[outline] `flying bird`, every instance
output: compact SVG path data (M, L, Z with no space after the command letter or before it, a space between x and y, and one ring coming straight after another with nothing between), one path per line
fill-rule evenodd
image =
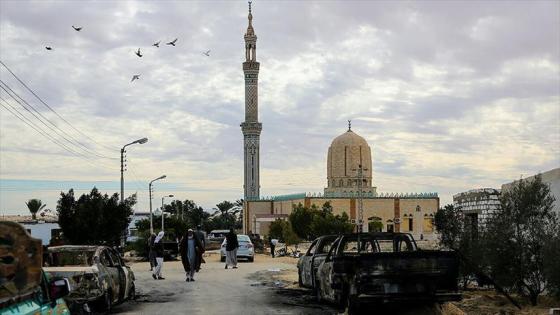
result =
M141 53L140 48L137 49L139 50L134 53L139 57L142 57L143 55Z
M53 50L53 48L49 46L46 46L45 49L51 51L49 50Z
M209 50L205 52L202 53L206 56L210 56L210 50Z
M177 38L172 41L165 44L167 45L170 45L175 46L175 42L176 43L178 39Z
M156 47L159 48L159 45L161 41L159 41L151 45Z
M133 82L135 80L139 80L140 79L140 75L138 73L137 75L133 75L132 78L131 82Z
M82 30L83 27L75 27L73 24L72 27L75 31L79 31L78 32Z

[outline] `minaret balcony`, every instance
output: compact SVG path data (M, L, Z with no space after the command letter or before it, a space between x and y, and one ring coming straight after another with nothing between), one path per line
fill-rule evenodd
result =
M244 71L249 70L254 70L258 71L260 66L260 64L259 62L251 61L245 61L247 62L243 62L243 69Z

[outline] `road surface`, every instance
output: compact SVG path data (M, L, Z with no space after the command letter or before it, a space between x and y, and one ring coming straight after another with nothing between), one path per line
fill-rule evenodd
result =
M205 258L208 262L202 265L202 270L195 275L195 282L186 282L182 265L179 261L165 262L163 268L163 274L166 280L154 280L151 276L148 263L136 263L132 265L136 278L137 299L117 306L113 309L113 313L120 314L270 314L317 314L328 315L337 313L331 306L314 304L313 299L308 290L282 288L287 284L294 285L285 281L271 280L270 275L285 271L296 272L295 259L291 258L293 262L289 263L273 260L265 256L257 256L254 263L240 262L238 269L224 269L224 264L220 262L218 254Z

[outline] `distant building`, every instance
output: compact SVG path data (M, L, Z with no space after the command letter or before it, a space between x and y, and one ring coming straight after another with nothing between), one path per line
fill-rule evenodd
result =
M555 198L554 206L553 210L560 214L560 168L556 168L545 172L541 174L542 181L550 186L551 193ZM508 183L502 185L502 192L509 191L512 187L518 180ZM522 179L532 181L536 175L528 177Z
M500 209L500 202L499 198L501 193L499 189L489 188L484 188L480 189L475 189L460 193L453 196L453 203L454 207L461 210L466 217L469 224L477 231L479 225L484 225L489 216L490 216L496 211Z
M382 224L381 231L406 232L413 234L416 239L435 239L435 231L433 225L434 216L439 207L439 198L437 193L378 193L376 188L372 184L372 161L371 150L366 140L351 130L350 125L347 131L334 139L328 151L327 162L327 186L322 194L316 194L302 193L247 200L244 205L243 222L244 233L254 233L268 236L270 223L278 219L287 219L294 206L300 204L306 207L316 206L320 209L325 203L329 201L335 215L346 213L353 224L359 225L361 207L363 212L363 223L364 231L368 231L370 225L374 228L378 222Z
M133 242L137 240L140 236L136 227L136 222L146 219L148 219L149 221L150 215L149 211L145 213L137 212L133 214L131 222L129 224L127 238L127 242Z

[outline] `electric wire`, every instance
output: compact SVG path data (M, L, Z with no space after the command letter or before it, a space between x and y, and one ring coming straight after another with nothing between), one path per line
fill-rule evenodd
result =
M73 137L57 126L55 124L42 114L24 99L16 92L8 86L5 82L0 79L0 87L13 99L42 123L58 135L71 144L78 147L82 150L101 158L109 159L114 160L118 160L118 158L105 156L97 153L87 147L75 139ZM44 121L48 121L47 122L54 127L48 126ZM29 110L30 107L33 111ZM35 114L36 112L40 117ZM18 101L21 100L22 102Z
M33 129L38 133L48 139L55 144L73 155L82 159L86 162L97 167L101 166L108 169L113 170L117 170L119 169L97 162L92 164L92 158L80 152L78 152L67 146L63 143L49 134L39 126L34 123L14 106L11 105L7 100L0 96L0 100L9 106L9 108L5 105L1 103L0 104L4 108L19 120L23 122L27 125Z
M8 72L19 82L32 94L46 107L77 132L88 139L97 144L111 150L116 150L121 148L112 146L108 146L104 144L97 141L91 137L87 135L75 127L57 112L50 106L41 98L28 86L0 59L0 64L5 67Z

